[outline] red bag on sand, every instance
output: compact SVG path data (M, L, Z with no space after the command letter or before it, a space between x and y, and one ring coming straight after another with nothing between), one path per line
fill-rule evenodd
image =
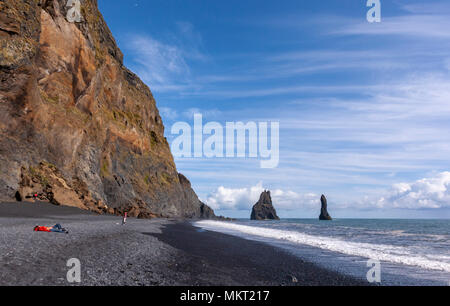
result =
M51 231L48 227L40 226L36 226L34 229L35 232L51 232Z

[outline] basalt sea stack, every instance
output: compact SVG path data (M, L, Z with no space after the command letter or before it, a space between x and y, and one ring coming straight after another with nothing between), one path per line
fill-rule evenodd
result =
M332 220L332 219L327 210L327 200L325 196L323 194L321 197L321 213L319 219L322 220Z
M272 200L271 198L270 191L264 191L261 195L259 200L253 207L251 215L251 220L279 220L279 217L278 217L275 209L272 204Z
M150 89L134 74L123 65L123 56L98 9L96 0L81 0L81 22L71 22L67 18L67 0L1 0L0 8L0 200L25 200L36 193L40 200L60 205L68 205L94 211L120 214L127 210L129 215L144 218L156 216L193 218L214 217L214 211L199 201L187 178L178 173L167 141L164 136L164 126Z

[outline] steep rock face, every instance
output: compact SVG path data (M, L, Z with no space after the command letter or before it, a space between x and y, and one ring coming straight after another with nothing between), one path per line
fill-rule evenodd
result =
M321 213L319 217L320 220L332 220L332 219L327 210L327 200L325 196L323 194L321 197Z
M275 208L273 206L270 191L264 191L261 195L259 200L253 207L251 215L251 220L279 220L279 217L277 215Z
M151 91L138 77L123 66L122 54L98 9L96 0L84 0L81 7L82 21L78 23L69 23L66 18L67 11L66 0L1 0L0 5L0 200L25 200L32 194L37 193L40 199L63 205L70 205L99 212L120 213L129 211L130 215L144 218L156 216L169 217L213 217L215 212L199 201L188 180L178 173L167 141L164 136L164 127Z

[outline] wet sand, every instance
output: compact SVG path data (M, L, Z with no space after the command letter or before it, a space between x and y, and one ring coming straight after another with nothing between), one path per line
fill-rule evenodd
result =
M368 283L324 269L290 254L283 250L260 242L252 241L233 236L220 233L202 230L193 226L188 222L179 222L165 225L161 234L152 234L161 241L181 251L185 264L177 266L179 272L190 274L191 285L239 285L250 286L254 285L261 286L305 286L366 285Z

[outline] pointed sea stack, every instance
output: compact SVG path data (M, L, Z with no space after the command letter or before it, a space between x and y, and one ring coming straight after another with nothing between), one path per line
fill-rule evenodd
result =
M332 220L332 219L327 210L327 200L325 196L323 194L321 197L321 213L319 219L320 220Z
M251 215L251 220L280 220L280 219L277 215L276 211L272 204L272 200L271 198L270 191L264 191L261 195L259 200L253 207Z

